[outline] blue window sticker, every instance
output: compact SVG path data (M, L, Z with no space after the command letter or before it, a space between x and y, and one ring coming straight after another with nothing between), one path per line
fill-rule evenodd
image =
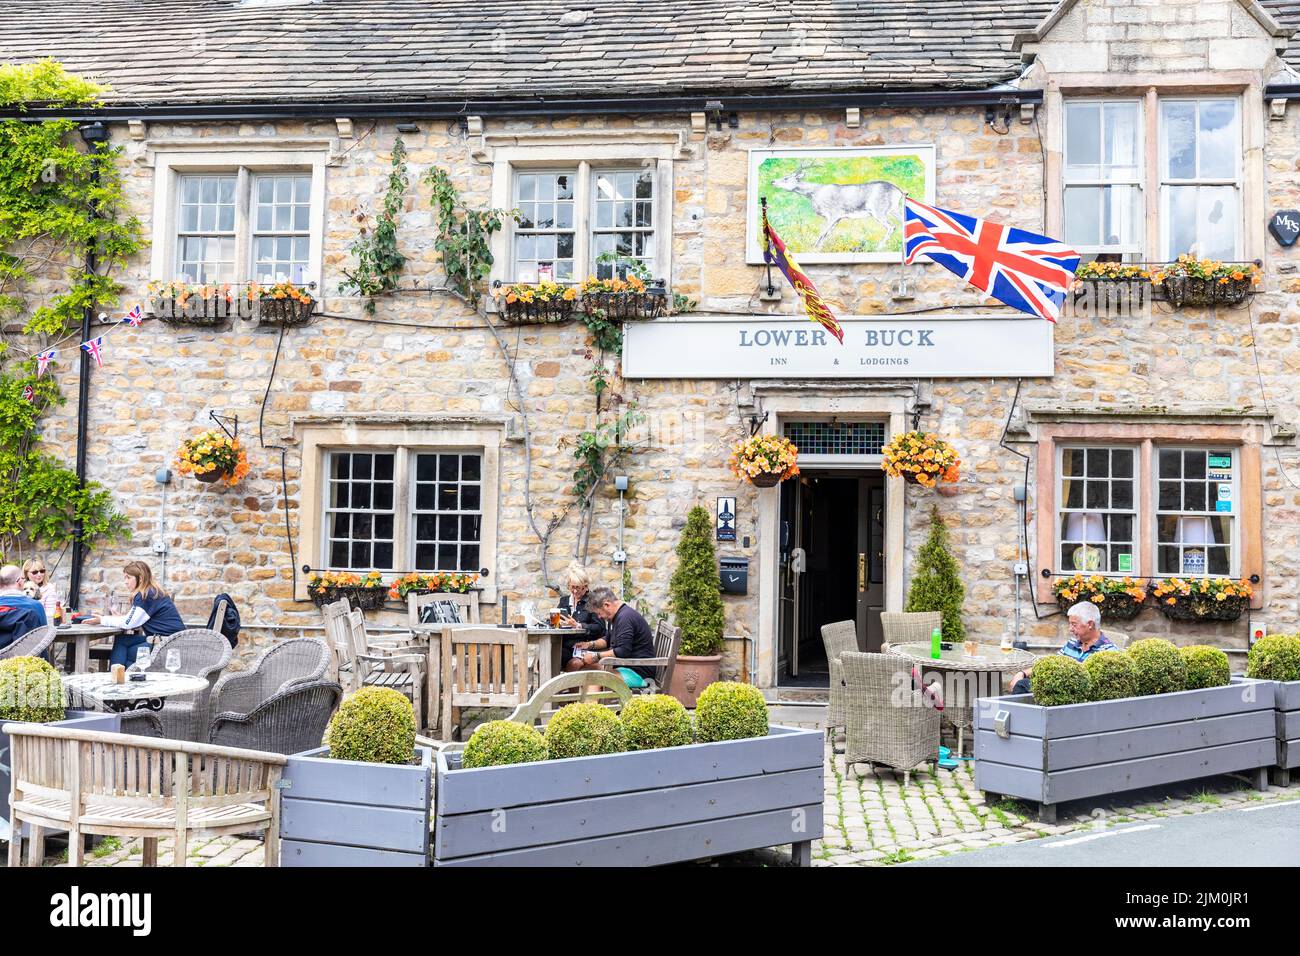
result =
M1232 512L1232 502L1229 500L1218 500L1216 503L1216 512Z

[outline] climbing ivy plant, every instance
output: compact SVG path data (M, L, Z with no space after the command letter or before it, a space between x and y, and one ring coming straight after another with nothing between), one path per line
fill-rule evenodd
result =
M75 123L63 120L33 122L3 118L0 127L0 559L16 561L30 548L61 548L79 535L84 543L122 535L126 519L114 510L109 492L93 482L83 487L74 473L41 447L38 424L49 407L63 403L56 374L36 375L36 353L57 346L61 357L78 354L77 331L84 309L115 305L120 288L113 276L141 246L139 222L124 215L125 203L116 161L118 150L101 143L88 150L79 149ZM104 89L66 72L58 62L47 60L32 64L0 66L0 108L23 109L31 105L69 106L93 104ZM93 249L98 259L95 270L86 269L87 253Z
M491 236L502 228L507 220L518 221L519 214L517 210L467 208L462 202L459 192L446 170L433 165L424 176L432 191L431 202L437 213L437 233L434 244L440 253L449 289L476 306L482 295L481 283L488 277L494 260L490 250Z
M344 270L345 280L339 285L343 293L354 292L368 298L365 307L368 314L375 315L375 296L395 290L407 259L397 248L397 219L402 210L405 194L409 185L403 140L398 136L394 143L391 162L392 166L381 212L377 217L374 228L368 232L363 227L360 235L349 248L358 261L356 266L352 271Z

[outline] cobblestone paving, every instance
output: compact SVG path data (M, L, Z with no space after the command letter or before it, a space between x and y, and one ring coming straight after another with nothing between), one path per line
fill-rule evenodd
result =
M963 760L958 769L914 772L906 788L901 773L859 765L847 773L842 756L833 756L828 745L825 784L824 839L814 843L813 866L886 866L1064 833L1181 814L1207 812L1252 802L1300 798L1300 783L1259 793L1243 778L1222 776L1186 784L1127 792L1114 797L1061 805L1055 826L1038 823L1035 807L1008 798L988 805L974 785L973 763ZM191 839L188 850L189 866L241 867L262 865L264 856L261 840L232 837ZM87 866L139 866L142 858L139 840L118 841L111 839L102 841L86 859ZM789 865L788 847L715 859L713 866ZM162 840L159 851L161 867L172 864L172 840ZM46 859L46 866L65 864L65 850Z

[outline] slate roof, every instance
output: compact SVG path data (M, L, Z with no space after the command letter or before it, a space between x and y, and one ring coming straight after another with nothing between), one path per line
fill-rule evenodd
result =
M75 72L111 84L110 104L131 105L370 102L412 100L616 97L969 89L987 89L1015 77L1022 67L1012 39L1040 24L1054 6L1053 0L604 0L194 0L0 0L0 62L55 56ZM1286 27L1300 25L1300 0L1261 0ZM1286 57L1300 68L1300 39Z

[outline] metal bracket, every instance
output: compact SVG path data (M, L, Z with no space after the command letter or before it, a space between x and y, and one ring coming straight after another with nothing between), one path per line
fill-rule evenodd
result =
M995 714L994 721L994 730L998 737L1002 739L1009 739L1010 735L1009 729L1010 713L1004 710L1000 710Z
M236 441L238 436L238 416L221 416L210 410L209 416L226 434L232 441ZM227 422L233 426L233 432L227 426Z
M750 437L754 437L758 432L762 425L767 421L769 413L765 410L761 416L754 414L749 416L750 433Z

